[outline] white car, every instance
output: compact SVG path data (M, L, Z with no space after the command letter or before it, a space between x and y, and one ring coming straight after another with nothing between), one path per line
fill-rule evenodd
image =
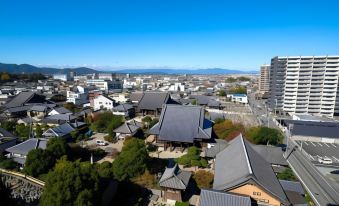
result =
M324 164L332 164L333 162L330 158L326 157L319 157L318 160L319 163Z
M96 145L101 146L105 146L109 144L105 141L103 140L96 140Z

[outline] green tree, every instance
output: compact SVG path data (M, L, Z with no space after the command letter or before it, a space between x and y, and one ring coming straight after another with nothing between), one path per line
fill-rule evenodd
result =
M232 94L247 94L247 88L243 86L236 86L238 87L234 87L229 90L229 93Z
M237 80L241 82L248 81L252 80L251 79L247 77L241 76L242 77L238 77Z
M256 144L267 144L276 145L282 143L283 137L282 133L279 130L271 128L265 127L251 127L246 133L246 137L250 139L249 140Z
M115 160L113 163L113 173L115 178L120 181L135 177L141 174L145 171L147 162L149 159L148 153L144 141L136 138L131 138L127 140L126 139L124 145L120 154Z
M1 127L9 132L13 132L11 133L15 132L17 123L14 121L3 121L5 122L1 122Z
M7 169L16 169L17 167L17 163L15 162L11 159L7 159L4 155L0 154L0 168Z
M183 165L187 167L195 166L196 167L207 167L208 165L207 161L200 156L200 151L197 147L193 146L188 148L187 154L184 155L179 158L176 159L176 162L181 165Z
M48 141L46 149L49 153L49 154L53 156L54 159L58 159L63 156L66 155L68 155L70 151L70 149L65 139L63 138L53 138Z
M109 162L106 161L100 164L97 164L96 166L99 176L103 178L112 178L113 176L112 168L112 164Z
M35 131L36 135L36 137L41 138L43 133L43 131L40 125L38 124L37 123Z
M226 91L224 90L219 90L218 95L221 96L226 96Z
M198 103L196 99L193 99L191 103L193 105L197 105L197 103Z
M48 172L53 166L55 162L55 160L49 152L45 150L38 148L39 149L34 149L29 152L26 159L25 166L23 172L30 176L37 177L42 174L44 174Z
M78 112L79 111L81 110L73 103L69 102L65 104L64 103L63 107L73 112L74 113Z
M225 81L227 83L233 83L237 81L237 79L232 77L228 77Z
M121 125L123 122L122 116L116 115L114 115L110 112L104 112L96 117L93 121L91 125L92 130L99 132L113 132L113 128L114 129Z
M16 125L16 134L24 140L28 139L30 131L30 127L28 125L26 126L23 124L20 124Z
M101 193L99 189L100 185L99 176L94 166L87 162L82 163L79 161L71 162L66 159L66 157L62 157L57 163L52 171L50 171L46 177L45 185L43 194L40 200L40 205L44 206L57 205L100 205Z

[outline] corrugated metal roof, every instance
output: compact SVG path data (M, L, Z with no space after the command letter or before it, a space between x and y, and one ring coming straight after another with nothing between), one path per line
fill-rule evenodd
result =
M185 190L187 188L189 181L191 177L191 173L186 171L182 171L178 166L176 163L174 166L170 168L166 168L160 180L159 181L159 185L162 187L170 188L175 189Z
M227 193L220 191L202 189L201 191L200 198L200 206L251 206L251 198L247 196L242 196L234 194Z

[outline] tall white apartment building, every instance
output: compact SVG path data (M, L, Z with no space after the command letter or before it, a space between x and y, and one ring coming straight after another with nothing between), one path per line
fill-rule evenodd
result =
M336 114L339 114L339 92L338 88L339 64L339 56L289 56L287 57L275 57L271 59L270 78L270 96L268 102L271 109L281 111L292 114L310 113L310 114L327 116L332 117Z
M270 69L270 65L265 64L260 67L260 71L259 84L259 91L260 93L264 93L269 91L270 83L270 79L269 75Z

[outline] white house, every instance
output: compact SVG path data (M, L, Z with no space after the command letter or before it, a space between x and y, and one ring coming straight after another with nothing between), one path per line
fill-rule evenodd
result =
M81 86L78 86L71 91L67 91L67 102L68 102L72 103L76 105L80 105L84 104L88 102L88 93L87 88L85 88Z
M231 101L239 103L248 104L248 99L246 94L229 94L228 93L227 98L230 98L231 100Z
M115 102L115 100L109 97L104 95L101 95L99 96L93 100L93 106L94 110L104 109L111 110L113 109Z

